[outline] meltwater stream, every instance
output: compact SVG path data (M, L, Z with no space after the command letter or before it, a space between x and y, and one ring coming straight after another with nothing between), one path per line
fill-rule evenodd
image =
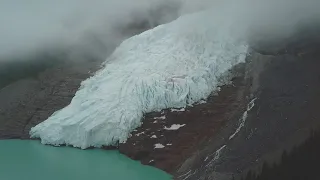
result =
M0 141L0 179L7 180L20 180L24 179L29 180L87 180L93 180L97 179L102 180L170 180L171 176L162 171L149 166L145 166L137 162L130 159L116 151L108 151L96 149L92 150L83 150L67 147L61 147L43 146L37 141L8 140Z

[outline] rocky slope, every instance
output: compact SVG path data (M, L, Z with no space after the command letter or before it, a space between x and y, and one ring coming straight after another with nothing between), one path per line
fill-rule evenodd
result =
M227 179L238 178L249 169L259 169L265 161L272 162L276 162L279 158L284 150L290 149L294 146L301 143L309 136L312 129L317 129L320 123L319 119L320 115L318 111L320 94L320 82L319 80L320 74L317 68L319 64L319 50L320 46L318 36L301 37L290 42L286 45L286 49L279 49L276 51L253 52L247 63L247 73L252 77L250 85L251 92L248 97L256 99L252 108L248 113L248 117L242 129L235 137L230 140L230 132L227 125L221 128L221 132L217 135L212 143L208 143L207 147L198 151L185 162L189 168L178 169L177 179ZM213 161L206 161L207 154L214 156ZM196 159L203 162L191 164L187 161Z
M69 104L72 98L79 87L81 82L88 77L99 68L101 62L93 62L71 63L66 62L39 73L38 75L16 81L5 87L0 90L0 100L1 98L0 107L0 139L23 138L21 139L29 138L29 134L30 128L43 121L48 118L51 114Z

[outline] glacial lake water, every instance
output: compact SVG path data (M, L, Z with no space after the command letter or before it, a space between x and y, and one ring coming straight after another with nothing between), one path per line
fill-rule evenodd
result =
M114 150L102 150L98 149L84 150L68 147L55 147L42 145L39 141L25 140L0 140L0 179L3 180L170 180L171 176L161 170L148 166L142 165L140 162L134 161Z

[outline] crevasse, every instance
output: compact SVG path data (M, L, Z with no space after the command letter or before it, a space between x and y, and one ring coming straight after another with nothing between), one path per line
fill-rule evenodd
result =
M142 114L166 108L179 108L207 98L211 92L217 90L217 86L223 84L221 77L236 64L244 62L248 47L245 43L232 35L230 25L220 18L211 18L209 10L183 16L173 22L162 25L126 40L122 43L106 61L103 68L92 77L84 81L71 102L68 106L56 112L45 121L32 128L29 135L34 138L41 138L41 143L56 145L67 144L75 147L86 148L91 146L98 147L105 145L114 145L118 142L125 142L131 131L141 125Z

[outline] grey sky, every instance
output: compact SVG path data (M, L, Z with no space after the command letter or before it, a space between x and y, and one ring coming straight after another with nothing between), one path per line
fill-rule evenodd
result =
M205 0L30 0L26 1L16 0L0 0L0 60L7 56L28 53L35 53L38 51L59 48L70 48L75 55L79 52L91 53L101 58L105 56L104 52L110 47L116 46L125 38L119 31L119 27L125 27L129 24L139 20L160 21L154 24L167 22L175 18L180 14L188 13L207 8L212 8L216 16L220 16L231 19L240 26L235 31L235 32L247 36L266 34L271 37L284 36L292 33L294 26L299 22L314 19L318 21L320 17L319 4L320 0ZM150 9L156 9L162 5L172 6L176 6L177 2L183 4L179 10L176 7L158 16L150 16ZM245 30L245 35L242 34Z

